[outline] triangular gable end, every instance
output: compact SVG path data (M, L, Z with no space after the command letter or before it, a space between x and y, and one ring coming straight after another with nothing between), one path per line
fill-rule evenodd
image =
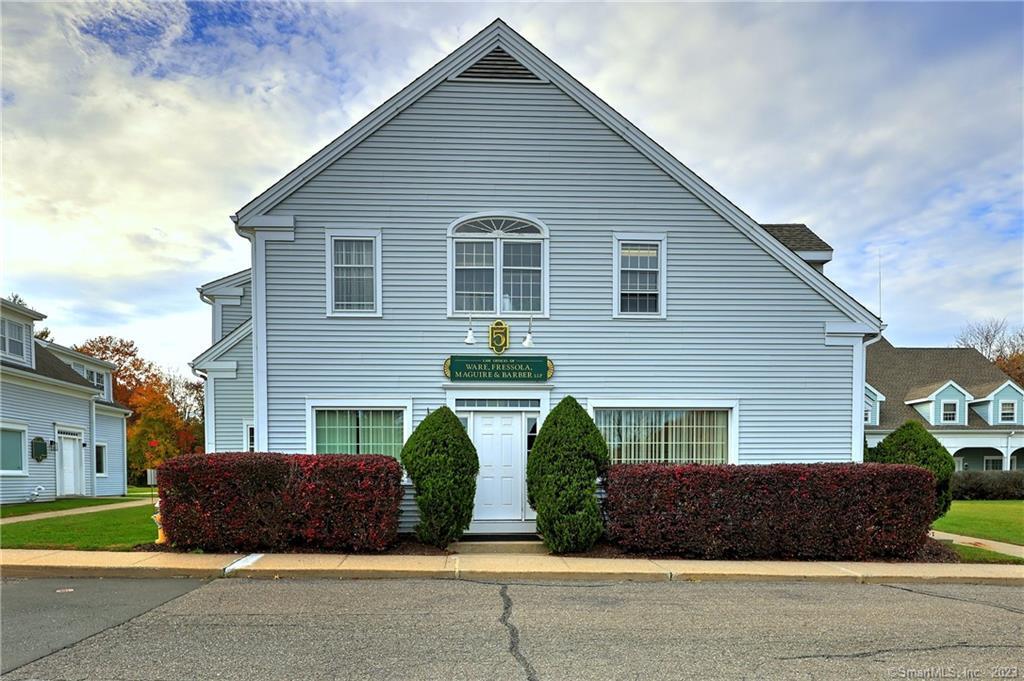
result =
M848 317L861 333L879 333L883 327L881 320L851 296L779 242L749 216L560 67L500 19L496 20L291 172L240 209L234 218L238 230L254 225L287 196L349 151L443 80L455 78L499 47L535 76L554 85L692 193Z
M501 47L495 48L457 75L454 80L505 81L514 80L541 81L541 79Z

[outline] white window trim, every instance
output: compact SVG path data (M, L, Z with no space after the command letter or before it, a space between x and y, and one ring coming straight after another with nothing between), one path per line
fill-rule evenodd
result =
M665 319L667 315L667 234L663 232L659 233L640 233L616 232L613 235L612 264L612 317L616 319L620 318L633 319ZM655 313L625 313L620 311L621 246L623 242L630 243L657 243L659 247L659 311Z
M100 478L105 478L109 477L108 471L108 456L107 458L108 448L107 443L102 441L98 441L94 443L93 454L93 468L95 477ZM104 451L104 473L95 473L96 455L96 448L103 447Z
M306 448L305 454L315 455L315 411L320 410L337 409L342 410L365 409L394 409L403 411L403 444L407 441L412 432L412 416L413 404L411 399L377 398L361 398L357 399L341 397L333 398L306 398L305 402L306 416Z
M255 424L251 421L243 421L242 426L242 446L239 450L244 452L253 451L257 451L255 448ZM253 450L249 450L249 429L253 429Z
M32 330L32 325L5 318L3 318L0 323L6 325L17 325L21 327L22 331L22 337L21 341L23 349L21 354L12 353L8 351L8 342L11 340L5 332L3 341L0 345L0 355L15 359L22 363L27 360L29 353L28 351L29 343L33 342Z
M938 417L939 419L937 425L945 425L949 424L954 425L961 425L961 418L959 406L959 400L941 400ZM946 404L954 404L956 411L956 418L951 421L944 420L944 409Z
M0 476L5 477L29 477L28 464L29 453L28 450L28 428L27 424L9 421L0 421L0 429L9 430L20 431L22 435L22 470L18 471L0 470Z
M864 421L865 425L874 425L874 408L871 406L865 406L864 411L865 413L865 417Z
M999 461L999 468L994 470L1003 470L1003 465L1004 457L1000 455L999 456L991 455L987 455L983 457L983 463L982 472L989 470L985 464L987 461L994 460Z
M595 409L634 409L638 408L661 409L728 409L728 441L727 464L739 464L739 417L740 405L739 400L706 399L646 398L597 398L587 400L587 412L593 420L595 413Z
M1017 408L1017 402L1014 400L1000 400L998 405L999 423L1017 423L1018 419ZM1003 419L1003 406L1008 404L1013 406L1013 416L1009 420Z
M380 229L362 229L330 228L325 230L325 275L326 297L326 317L336 317L379 318L383 316L382 309L382 281L383 277L382 266L382 238ZM334 310L334 280L333 261L334 251L333 244L336 239L372 240L374 255L374 308L370 310Z
M447 230L447 317L459 319L497 317L507 319L550 318L550 283L549 230L541 221L533 217L511 211L489 211L463 216L450 223ZM494 244L494 308L490 311L463 312L455 310L455 241L486 241ZM541 246L542 263L541 298L541 312L506 311L502 309L502 283L503 249L502 244L505 240L517 242L539 242ZM455 230L461 225L472 220L489 217L504 217L516 219L531 223L540 230L540 234L528 234L520 235L456 234Z

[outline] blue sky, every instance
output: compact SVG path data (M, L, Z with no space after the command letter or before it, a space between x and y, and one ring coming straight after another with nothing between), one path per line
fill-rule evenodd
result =
M103 332L132 337L158 362L181 368L209 342L209 311L194 292L200 283L247 266L247 244L233 233L229 215L499 15L757 220L765 222L805 221L837 249L828 276L876 310L878 258L883 262L883 316L897 345L948 345L962 324L994 315L1024 324L1022 209L1024 6L1018 3L584 5L580 4L428 4L178 3L141 4L5 4L3 16L3 292L16 291L46 314L59 342L72 343Z

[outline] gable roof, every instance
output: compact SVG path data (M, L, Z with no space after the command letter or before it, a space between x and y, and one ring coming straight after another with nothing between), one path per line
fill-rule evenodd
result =
M15 370L48 379L58 381L76 386L89 388L98 394L99 392L94 386L49 350L40 342L36 339L34 348L35 356L35 368L5 360L0 361L0 365L5 369Z
M853 321L863 324L866 333L878 333L882 327L881 320L851 296L781 243L735 205L522 37L501 20L497 19L315 154L245 205L233 217L238 230L254 225L287 196L338 159L445 79L454 78L499 47L532 73L555 86L706 204L776 259Z
M248 284L251 280L251 268L244 269L203 284L197 288L201 296L216 292L219 289L227 289L236 288Z
M113 363L56 343L52 341L41 340L37 339L37 343L43 343L47 349L54 350L58 353L62 353L79 358L84 362L88 362L114 370L117 366Z
M0 298L0 310L17 313L34 321L42 321L47 316L26 306L20 304L6 298Z
M908 420L926 421L909 402L928 398L951 382L976 400L988 396L1008 382L1015 385L1004 372L974 348L896 348L884 337L867 348L866 375L867 383L890 398L880 408L879 424L868 429L894 429ZM991 426L969 408L967 429L1001 427ZM965 426L947 426L935 425L928 428L961 429Z
M228 350L233 347L239 342L250 335L252 331L252 319L249 318L194 359L189 363L191 367L201 370L207 365L221 356Z
M762 227L789 249L795 251L833 251L832 247L804 224L796 223L770 224L762 223Z

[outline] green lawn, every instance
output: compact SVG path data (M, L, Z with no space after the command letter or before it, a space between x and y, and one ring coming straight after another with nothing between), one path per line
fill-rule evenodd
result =
M153 488L144 486L128 486L128 495L141 495L148 496L151 494L156 497L156 489L154 486Z
M933 529L946 532L979 538L1005 542L1024 546L1024 500L1001 500L999 501L953 501L949 512L933 524Z
M151 517L155 509L147 505L137 507L30 521L0 526L0 548L42 549L69 549L127 551L137 544L154 542L156 538L156 527Z
M983 549L977 547L954 544L951 546L960 556L961 562L966 563L988 563L1024 565L1024 559Z
M133 499L126 497L104 497L102 498L71 498L45 502L32 502L11 504L0 506L0 518L29 515L39 513L72 509L123 502Z

